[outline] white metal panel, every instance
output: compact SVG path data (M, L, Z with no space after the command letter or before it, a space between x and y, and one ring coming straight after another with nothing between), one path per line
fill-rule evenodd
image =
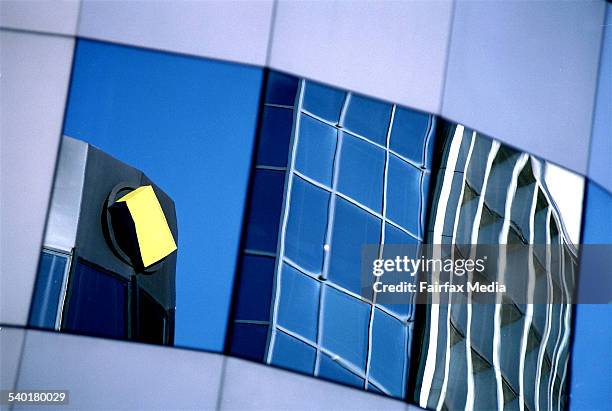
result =
M75 35L77 25L79 10L79 0L2 0L0 3L0 27L44 32L67 35Z
M150 1L136 0L127 1L83 0L78 30L79 36L131 45L257 65L265 65L273 5L272 0L258 0L248 1L190 0L174 1L154 0Z
M11 390L15 388L16 377L19 366L25 333L25 330L21 329L4 327L0 327L0 389L5 390Z
M361 0L324 2L320 1L300 2L280 0L277 5L269 65L273 68L318 81L433 113L439 112L450 24L452 1L427 2L423 1L396 2L388 1L365 1Z
M26 324L41 246L61 131L75 40L56 36L0 31L0 135L1 139L0 184L0 323Z
M455 8L443 102L442 115L489 135L518 148L583 174L586 174L589 142L605 4L600 1L576 1L558 2L549 0L536 2L515 1L499 2L457 0Z
M226 361L226 368L222 386L220 410L285 410L289 409L332 410L350 409L355 410L416 410L421 409L398 400L388 398L341 385L259 364L228 357Z
M215 409L224 359L221 355L137 343L30 330L27 334L22 363L17 383L17 389L69 389L69 403L65 408L74 410L93 409L165 410L176 409Z

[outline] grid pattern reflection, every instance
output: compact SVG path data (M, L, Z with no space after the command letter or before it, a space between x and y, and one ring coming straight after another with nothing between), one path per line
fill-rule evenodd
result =
M520 244L533 246L526 257L502 249L498 258L497 279L507 283L508 292L494 304L472 303L471 293L453 295L449 304L427 305L428 346L423 351L424 368L420 383L420 405L430 409L514 409L527 410L565 409L572 308L571 299L574 291L577 268L577 249L566 230L564 219L547 186L546 168L551 166L527 154L519 152L459 125L450 126L441 157L442 163L437 177L428 240L435 244ZM529 301L548 301L548 304L518 304L525 277L522 273L527 273Z
M246 248L243 253L230 350L233 354L361 388L401 398L405 398L414 318L414 307L409 299L403 304L386 305L377 303L375 294L366 299L360 294L361 246L365 244L420 244L423 240L435 127L435 117L314 83L273 72L269 74L253 188L247 221Z

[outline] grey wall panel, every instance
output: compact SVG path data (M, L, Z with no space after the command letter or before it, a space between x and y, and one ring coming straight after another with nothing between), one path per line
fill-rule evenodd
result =
M466 1L458 0L455 8L442 112L444 116L497 138L509 144L583 174L587 171L588 142L591 131L591 121L605 3L601 1L537 2L512 1L504 2Z
M344 386L266 366L234 358L227 358L226 367L222 389L220 405L221 410L276 410L297 409L320 410L348 409L361 410L415 410L420 408L409 405L401 401L387 398Z
M593 180L611 192L612 192L612 3L606 3L606 21L601 52L597 94L594 112L594 116L590 150L590 158L588 174Z
M27 331L22 363L17 384L17 389L70 389L70 404L65 408L78 410L89 409L140 409L144 410L161 409L215 409L224 357L220 355L169 348L158 346L38 331Z
M75 40L63 37L0 31L0 96L0 135L1 139L0 174L0 323L26 324L40 250L60 137Z
M47 224L43 242L45 246L70 252L75 245L77 232L77 227L81 206L88 146L85 142L68 137L62 137L61 146L53 188Z
M0 3L0 27L26 30L39 31L58 34L71 35L75 35L76 31L79 11L79 0L2 0Z
M380 2L370 1L298 2L278 1L269 64L273 68L315 80L430 112L439 113L452 5L451 1L422 2Z
M0 327L0 389L14 389L22 350L25 333L25 330L21 329L2 327Z
M122 2L101 0L83 0L78 31L78 36L150 48L258 65L265 64L273 5L272 0L236 1L210 1L186 0L175 2L159 0L148 1L136 0Z

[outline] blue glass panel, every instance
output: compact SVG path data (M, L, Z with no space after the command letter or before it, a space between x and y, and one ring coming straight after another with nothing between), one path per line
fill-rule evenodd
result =
M341 365L334 361L328 356L324 354L321 354L319 368L319 376L326 379L339 382L360 388L363 388L364 384L364 379L356 375L345 368Z
M241 323L235 323L234 325L230 351L232 355L261 362L263 361L267 339L268 329L267 325Z
M346 294L327 286L324 290L323 327L321 342L322 346L363 370L365 366L367 352L370 306Z
M385 244L417 244L420 242L416 238L408 234L394 226L386 223L385 228Z
M395 112L391 134L390 144L390 148L399 154L413 161L417 164L425 164L424 155L425 142L427 135L429 120L430 116L428 114L404 108L398 107Z
M310 177L328 186L331 186L333 163L335 153L337 137L337 130L333 127L321 122L306 115L302 114L301 117L296 162L295 166L297 170Z
M320 273L322 268L323 250L327 221L327 213L329 198L329 193L309 183L294 175L291 197L291 202L285 238L285 255L305 269L314 273Z
M127 283L109 274L94 268L79 261L72 275L67 310L62 328L68 331L83 334L119 338L127 338Z
M54 329L56 318L63 278L68 258L43 251L40 258L39 264L39 268L33 297L29 325L36 327Z
M269 313L275 264L275 259L270 257L243 255L242 271L240 277L240 283L237 297L235 319L242 320L258 320L265 321L269 320Z
M359 95L352 95L348 107L343 126L347 129L352 131L382 145L386 145L386 137L389 124L391 109L391 105Z
M248 208L248 220L246 244L246 248L264 251L275 252L276 250L280 219L284 186L285 173L281 171L265 170L256 170L252 191L252 196Z
M314 370L314 365L316 354L316 350L303 342L280 331L276 331L272 360L272 364L285 368L304 373L312 374Z
M384 171L385 151L365 141L345 133L343 133L341 155L339 166L338 186L338 190L356 200L375 211L381 212L382 206L382 192Z
M309 81L305 83L305 88L303 100L303 108L320 117L333 123L338 123L341 111L345 98L346 93L344 91Z
M366 244L378 244L380 240L381 221L377 217L338 197L336 204L333 231L329 272L329 279L355 293L361 293L361 256L362 246Z
M415 235L421 235L420 226L420 207L421 195L420 186L421 171L396 157L390 154L388 169L387 186L387 217L396 223L400 225Z
M392 395L398 397L403 397L405 388L406 378L406 368L408 351L407 342L407 327L399 321L379 310L375 310L374 315L372 334L372 344L370 368L370 376L387 390Z
M288 265L284 264L282 270L280 300L277 315L278 324L312 341L316 341L317 337L319 294L320 285L319 282Z
M268 103L293 106L298 85L298 78L285 74L273 71L269 71L268 73L266 93L265 102Z
M269 107L264 107L263 117L261 127L257 151L257 165L263 165L283 167L287 167L288 157L288 149L291 136L293 121L293 110L283 108Z

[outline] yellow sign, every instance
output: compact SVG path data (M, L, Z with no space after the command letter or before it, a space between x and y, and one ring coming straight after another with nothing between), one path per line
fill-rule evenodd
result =
M142 186L122 197L117 202L126 203L135 226L138 244L143 265L146 268L159 261L177 249L176 244L162 208L151 185Z

